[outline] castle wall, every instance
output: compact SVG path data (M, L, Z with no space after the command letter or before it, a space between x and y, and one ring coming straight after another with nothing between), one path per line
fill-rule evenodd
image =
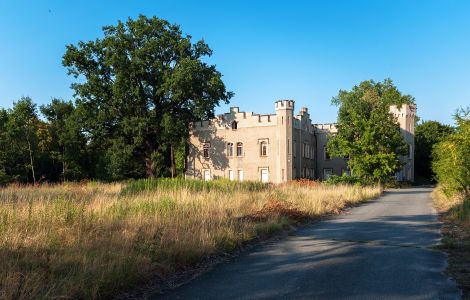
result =
M336 124L312 124L307 108L301 108L299 114L294 116L294 100L281 100L275 102L275 114L261 115L248 112L240 112L238 107L231 107L230 112L208 121L200 121L192 123L189 141L189 153L187 159L186 176L190 178L198 178L206 180L220 178L225 178L235 180L259 180L280 183L299 178L326 179L331 175L340 175L348 171L347 159L329 157L325 151L329 135L337 133ZM414 128L416 105L403 105L400 109L395 106L390 106L390 112L396 116L403 136L410 149L411 155L399 158L404 165L403 170L396 175L399 180L414 181ZM237 143L242 143L241 151L237 151ZM233 144L232 153L229 153L229 143ZM263 144L267 145L263 152L262 148Z
M390 112L396 117L398 122L400 126L400 130L405 142L408 146L409 152L407 156L400 157L400 161L403 163L403 167L401 171L396 175L397 179L401 181L414 181L414 164L415 136L416 105L403 104L400 108L395 105L390 107Z
M229 113L219 116L212 121L193 122L189 142L189 154L187 160L187 177L206 179L208 171L210 179L223 178L238 180L260 180L268 178L270 182L280 183L291 179L291 170L289 170L289 148L287 143L291 135L292 112L294 107L293 101L282 101L283 106L276 109L277 114L265 115L260 115L252 113L241 112L235 106ZM262 143L266 143L267 147L266 152L262 154L261 147ZM242 143L242 152L237 153L237 143ZM204 146L208 147L208 158L204 157ZM233 145L233 152L229 153L229 142ZM236 121L236 129L231 126Z
M316 124L314 125L316 136L317 143L316 146L317 159L316 170L317 178L323 180L327 180L329 175L341 175L345 172L349 172L347 165L347 159L333 157L329 157L326 148L328 140L328 136L331 134L335 134L337 131L336 125L331 123L329 124Z

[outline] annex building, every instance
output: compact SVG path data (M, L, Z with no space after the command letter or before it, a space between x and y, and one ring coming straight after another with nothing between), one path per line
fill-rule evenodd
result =
M336 124L313 124L307 108L303 107L295 115L295 102L291 100L280 100L275 102L275 113L264 115L248 112L239 111L239 107L232 107L229 112L210 120L192 122L190 130L189 146L186 169L186 177L207 180L218 178L226 178L232 180L257 180L265 182L282 183L293 179L304 178L323 180L334 174L339 175L349 171L347 165L347 159L330 157L326 150L328 136L337 132ZM403 169L396 175L398 180L414 181L414 128L416 112L416 105L402 105L401 108L392 105L389 110L397 117L403 137L409 146L409 156L400 158L403 164Z

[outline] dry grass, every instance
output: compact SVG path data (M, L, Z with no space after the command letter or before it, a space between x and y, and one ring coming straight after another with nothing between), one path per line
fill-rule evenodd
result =
M443 235L441 248L445 250L449 255L449 263L447 269L447 273L456 280L459 286L464 292L464 299L470 299L470 199L465 200L463 196L458 194L451 196L447 196L439 186L433 191L432 195L436 209L441 213L441 219L444 223L442 230Z
M381 191L379 187L331 186L295 183L281 186L268 186L255 191L241 187L235 190L213 189L195 191L184 187L174 188L158 188L132 193L121 193L124 185L119 183L111 184L89 183L84 185L70 184L33 187L9 187L0 189L0 299L62 298L108 298L119 291L156 275L163 278L190 267L208 257L237 249L244 242L268 235L280 230L285 226L321 215L338 212L347 205L377 197Z

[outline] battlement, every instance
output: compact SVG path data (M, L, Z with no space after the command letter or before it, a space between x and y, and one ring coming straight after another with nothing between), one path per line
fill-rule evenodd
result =
M278 110L285 109L294 110L295 102L294 100L279 100L275 102L275 109Z
M324 123L322 124L312 124L313 128L314 128L315 132L320 133L335 133L338 131L336 123Z
M400 108L396 105L391 105L390 108L390 113L391 113L396 117L400 118L401 117L416 117L416 112L417 108L415 104L402 104Z

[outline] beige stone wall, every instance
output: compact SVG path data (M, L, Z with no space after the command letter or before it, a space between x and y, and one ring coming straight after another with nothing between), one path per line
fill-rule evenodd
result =
M338 158L328 157L325 152L328 140L328 136L337 132L337 129L334 123L327 124L314 124L317 142L316 147L317 158L316 170L317 178L323 180L327 179L328 174L335 175L340 175L348 171L347 164L347 160L342 158Z
M298 115L294 118L293 141L292 149L293 147L293 178L306 178L315 179L316 174L315 169L315 137L314 128L311 122L310 116L306 107L302 107Z
M243 180L261 180L261 174L267 172L269 181L279 183L291 179L291 170L289 170L289 149L287 141L292 139L289 134L292 130L292 121L294 105L293 101L284 100L276 102L276 114L266 115L261 115L239 111L237 107L231 108L231 111L210 121L195 122L192 126L189 144L189 154L187 160L187 169L186 176L196 178L203 178L205 173L209 169L211 179L218 178L229 178L231 171L235 180L240 179L240 172L243 172ZM260 146L262 142L267 143L267 155L263 157ZM204 159L203 150L205 143L209 148L209 157ZM233 156L228 156L228 143L233 143ZM241 155L237 155L237 143L242 143L243 149ZM237 123L236 129L232 129L233 121Z
M404 165L401 171L397 175L397 179L401 181L414 181L414 161L415 139L415 131L416 109L416 105L412 104L413 105L404 104L400 108L394 105L390 107L390 112L396 117L401 129L401 133L406 143L408 144L409 152L408 156L400 157L400 160Z

